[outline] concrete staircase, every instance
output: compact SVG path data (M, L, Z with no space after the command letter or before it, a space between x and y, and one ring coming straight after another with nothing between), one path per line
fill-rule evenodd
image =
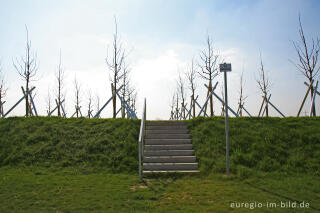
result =
M188 133L188 129L183 121L148 121L146 124L146 132L144 149L143 168L143 173L164 172L182 172L189 173L198 172L198 164L194 155L194 151L192 148L191 139Z

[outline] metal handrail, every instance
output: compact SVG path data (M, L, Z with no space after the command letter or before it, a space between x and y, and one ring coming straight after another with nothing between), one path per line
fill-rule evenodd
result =
M140 131L138 144L139 148L139 177L141 180L142 176L142 161L144 149L144 138L145 134L146 118L146 99L144 99L143 115L142 116L140 127Z

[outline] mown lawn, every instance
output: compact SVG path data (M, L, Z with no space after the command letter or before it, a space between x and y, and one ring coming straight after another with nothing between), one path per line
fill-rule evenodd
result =
M289 208L236 208L229 207L234 202L274 202L278 204L291 201L308 202L311 207L302 209L295 209L295 212L320 212L320 178L307 176L273 176L276 174L262 174L258 177L241 180L234 175L227 177L223 175L164 175L147 177L142 181L134 174L111 174L107 172L89 172L72 168L65 168L61 170L53 170L34 168L7 168L0 168L0 212L231 212L294 212Z

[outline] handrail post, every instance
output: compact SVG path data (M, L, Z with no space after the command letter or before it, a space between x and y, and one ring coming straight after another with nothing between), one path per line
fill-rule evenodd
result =
M144 99L144 103L143 112L141 120L140 129L138 145L139 153L139 178L142 179L142 160L144 149L144 138L145 134L146 118L146 99Z

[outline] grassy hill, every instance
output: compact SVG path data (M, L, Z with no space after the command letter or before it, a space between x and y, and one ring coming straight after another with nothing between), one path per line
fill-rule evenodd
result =
M118 119L95 119L73 118L69 119L53 117L34 117L28 118L14 117L6 119L0 119L0 166L36 166L56 168L65 167L102 168L114 172L136 172L138 168L137 156L138 156L137 138L139 133L140 121L136 120Z
M225 176L225 142L224 119L219 117L211 118L199 118L187 121L201 172L197 175L156 175L146 176L142 182L138 177L138 141L140 120L112 119L72 119L39 117L25 118L15 117L0 120L0 212L231 212L320 212L320 118L230 118L230 140L231 176ZM283 202L307 202L310 206L306 208L244 208L231 208L230 204L236 202L273 202L279 204Z
M229 120L230 150L230 157L231 171L237 173L241 176L247 176L256 171L270 172L275 171L291 174L303 173L320 176L320 118L250 118L232 118ZM215 172L221 172L225 171L225 123L224 118L216 117L212 119L208 118L200 118L187 121L193 140L193 144L196 151L196 155L199 159L201 171L206 173Z

